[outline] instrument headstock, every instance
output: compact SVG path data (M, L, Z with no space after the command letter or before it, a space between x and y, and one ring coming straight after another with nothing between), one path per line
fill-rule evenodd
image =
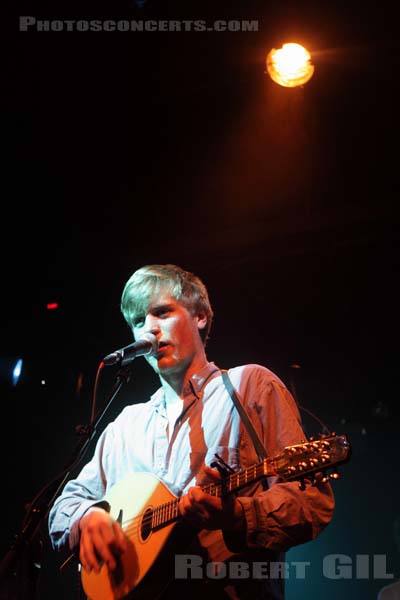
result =
M351 446L349 441L345 435L337 435L333 434L322 436L318 439L311 438L305 442L291 446L285 447L281 453L274 457L274 467L278 475L285 481L300 480L300 486L304 489L305 479L309 480L313 485L319 481L327 481L329 478L334 479L339 479L339 474L337 471L337 466L345 463L350 459L351 451Z

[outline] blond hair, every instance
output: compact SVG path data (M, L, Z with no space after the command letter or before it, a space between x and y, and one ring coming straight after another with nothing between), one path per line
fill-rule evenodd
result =
M213 314L206 287L198 277L192 273L172 264L160 265L156 264L145 266L135 271L125 284L121 300L121 311L129 326L133 328L134 322L137 317L145 314L152 299L161 291L168 291L174 299L183 304L192 315L204 312L207 317L207 325L200 333L204 345L206 344L209 334L213 318Z

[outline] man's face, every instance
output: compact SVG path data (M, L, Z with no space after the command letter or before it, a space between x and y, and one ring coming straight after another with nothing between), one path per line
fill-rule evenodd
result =
M204 347L198 331L206 326L207 319L205 315L192 315L184 305L171 296L169 292L165 291L157 295L150 303L146 315L138 315L133 324L133 332L136 340L140 338L145 332L152 332L157 338L159 346L157 355L145 358L155 371L160 374L178 373L197 361L204 360Z

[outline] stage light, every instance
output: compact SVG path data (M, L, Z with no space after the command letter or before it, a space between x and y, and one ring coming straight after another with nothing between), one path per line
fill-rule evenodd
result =
M304 47L296 43L284 43L282 48L277 50L273 47L266 57L266 66L271 79L280 85L286 87L294 87L302 85L309 81L314 72L314 67L311 62L311 55Z
M19 358L16 362L13 369L12 374L12 382L13 386L16 386L18 382L21 375L22 370L23 362L22 358Z
M15 387L18 383L21 377L23 365L23 359L19 357L0 357L0 379Z
M59 306L57 302L50 302L49 304L48 302L46 306L47 310L54 310L58 309Z

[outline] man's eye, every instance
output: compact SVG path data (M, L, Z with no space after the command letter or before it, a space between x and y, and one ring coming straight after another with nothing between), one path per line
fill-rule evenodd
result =
M136 318L135 320L134 318L133 324L135 328L139 328L143 326L144 324L144 319L142 318Z
M157 311L157 316L160 317L166 317L170 313L170 309L164 308L166 309L161 309Z

